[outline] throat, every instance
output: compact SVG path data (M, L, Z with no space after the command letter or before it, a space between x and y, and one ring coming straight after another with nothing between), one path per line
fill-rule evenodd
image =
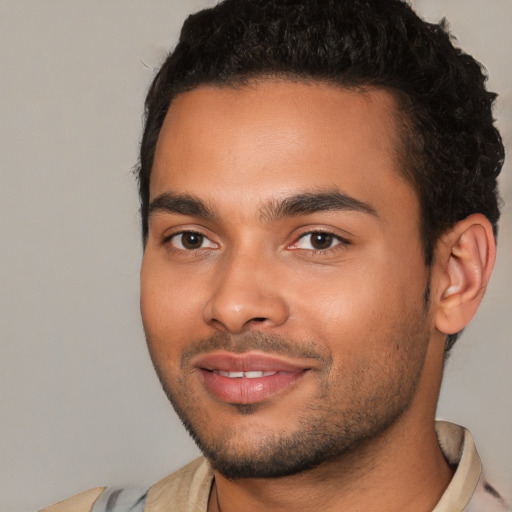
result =
M446 463L435 437L435 446L424 450L424 456L404 439L402 446L404 455L393 454L387 441L383 438L381 447L371 444L360 450L345 454L339 458L298 474L279 478L263 478L229 479L216 472L209 499L208 512L280 512L287 509L296 512L309 512L314 509L326 512L338 512L342 510L363 510L367 512L431 512L439 501L452 478L454 469ZM387 450L381 450L386 444Z

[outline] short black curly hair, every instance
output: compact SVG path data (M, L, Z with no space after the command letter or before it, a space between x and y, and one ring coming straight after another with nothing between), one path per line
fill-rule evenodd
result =
M420 19L406 2L399 0L225 0L214 7L189 16L183 26L178 44L160 69L149 90L146 100L146 120L137 169L141 207L143 241L147 239L150 177L157 140L169 106L176 95L206 84L225 86L242 85L258 77L270 77L312 80L348 88L384 87L393 93L399 107L397 118L402 137L401 172L417 191L421 210L421 233L426 265L432 264L436 242L442 233L472 213L481 213L489 219L495 232L500 213L496 179L504 162L504 149L500 135L493 123L492 106L497 95L485 89L486 75L481 65L454 45L445 23L431 24ZM456 339L456 335L450 335L447 342L448 351Z

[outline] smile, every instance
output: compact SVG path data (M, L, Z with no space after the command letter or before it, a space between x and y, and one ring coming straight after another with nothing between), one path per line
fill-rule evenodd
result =
M194 361L194 365L201 377L204 386L207 393L219 401L231 404L249 404L263 402L293 387L312 368L308 364L297 360L260 353L246 353L238 354L226 352L219 352L201 355Z
M245 372L241 371L227 371L215 370L212 372L220 375L224 377L233 378L246 378L251 379L271 376L276 374L278 372L272 371L249 371Z

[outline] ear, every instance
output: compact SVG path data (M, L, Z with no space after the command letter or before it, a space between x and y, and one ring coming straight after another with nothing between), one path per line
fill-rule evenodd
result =
M485 293L486 288L492 272L496 255L496 247L492 227L487 218L480 214L473 214L458 223L441 237L437 246L435 267L438 274L437 299L437 306L435 314L435 327L444 334L451 334L459 332L470 322L477 310Z

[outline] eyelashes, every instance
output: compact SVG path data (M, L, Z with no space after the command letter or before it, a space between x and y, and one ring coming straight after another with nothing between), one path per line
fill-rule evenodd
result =
M346 245L349 243L346 239L327 231L310 231L312 232L305 233L298 237L297 241L288 248L294 249L311 250L309 251L322 252L327 251L339 245Z
M322 254L339 248L340 249L350 244L350 241L345 238L326 230L312 230L298 235L293 242L285 247L289 250L300 251L305 253ZM162 244L171 250L176 252L187 253L195 253L212 250L216 250L220 248L220 244L213 241L202 232L193 230L183 230L164 237Z
M168 237L164 241L164 243L169 244L176 249L180 250L189 251L204 249L217 249L219 246L203 234L195 231L181 231L183 232L176 233Z

